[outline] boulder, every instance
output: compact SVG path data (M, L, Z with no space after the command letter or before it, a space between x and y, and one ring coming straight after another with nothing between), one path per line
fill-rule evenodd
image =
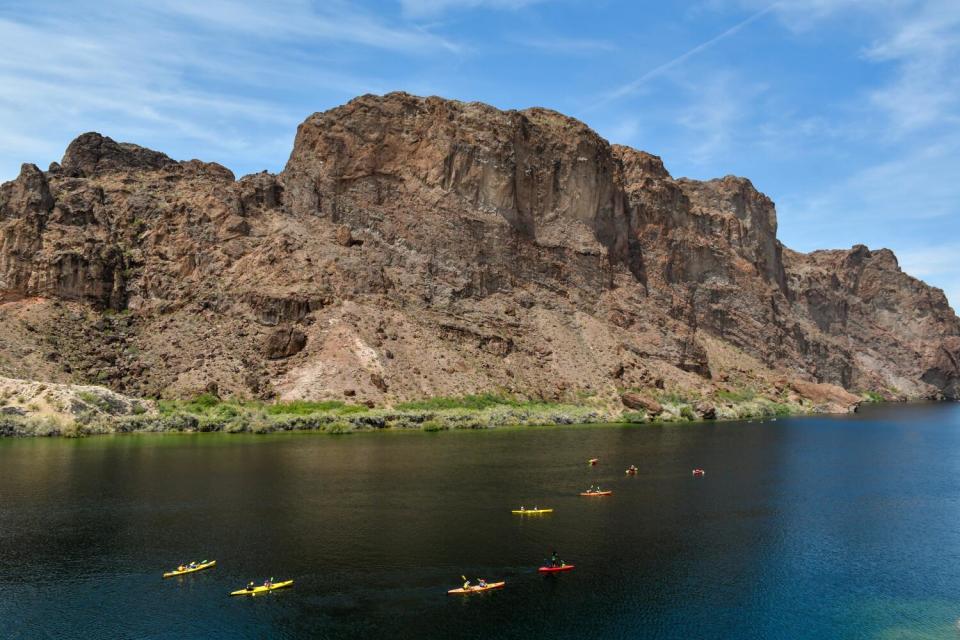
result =
M705 401L700 401L695 406L695 410L700 417L706 420L711 420L716 419L717 415L716 407L712 403Z
M820 411L830 413L849 413L855 411L862 401L861 397L853 394L836 385L825 383L818 383L800 380L793 380L789 384L798 395L814 404Z
M651 416L659 415L663 410L662 405L655 400L636 392L626 392L621 395L621 400L624 406L633 410L644 410Z

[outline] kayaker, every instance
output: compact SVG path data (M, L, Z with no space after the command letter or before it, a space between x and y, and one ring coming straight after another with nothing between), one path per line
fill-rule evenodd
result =
M197 567L197 563L194 561L188 565L188 568L193 569Z
M183 571L187 568L182 564L178 566L177 571Z
M478 579L478 586L481 588L486 588L487 586L487 582L483 579Z
M561 566L562 562L560 559L556 550L555 549L552 553L550 561L552 566L557 567Z
M465 578L465 582L463 584L463 589L466 591L471 589L471 584L469 580Z
M255 583L252 581L250 581L246 587L246 590L249 591L253 591L255 588Z
M264 585L263 586L270 588L273 584L273 579L272 577L269 579L264 581Z

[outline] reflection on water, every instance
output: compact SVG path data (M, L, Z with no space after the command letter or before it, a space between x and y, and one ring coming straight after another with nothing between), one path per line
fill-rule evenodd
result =
M960 405L920 405L869 408L857 416L675 426L553 428L431 434L389 433L334 437L308 434L124 436L69 440L0 441L0 617L10 638L290 638L433 637L578 638L954 638L960 611L958 562ZM270 576L297 580L292 589L242 601L225 596L230 590ZM461 599L445 595L464 575L508 580L504 591ZM217 558L217 569L163 581L159 573L183 561ZM555 548L578 569L562 576L540 576L535 569ZM597 481L615 492L609 499L584 499L577 493ZM554 507L552 515L520 518L509 513L519 505ZM622 473L632 463L641 469L635 478ZM703 479L690 476L694 466L708 470Z

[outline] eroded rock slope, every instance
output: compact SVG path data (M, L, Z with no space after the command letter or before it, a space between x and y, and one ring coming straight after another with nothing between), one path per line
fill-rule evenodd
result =
M487 105L395 94L362 97L308 119L299 127L289 161L279 176L262 173L236 179L226 167L199 161L176 162L163 154L92 133L81 135L47 171L25 164L18 179L0 186L0 375L52 381L97 382L131 395L188 396L208 389L239 397L350 398L381 404L411 398L492 391L567 400L590 396L617 398L626 390L659 390L709 398L746 390L784 398L827 382L857 393L873 391L891 398L960 397L960 323L941 292L901 272L892 253L859 246L844 251L792 252L778 242L775 205L746 179L729 177L703 182L672 178L656 156L608 143L580 122L549 110L500 111Z

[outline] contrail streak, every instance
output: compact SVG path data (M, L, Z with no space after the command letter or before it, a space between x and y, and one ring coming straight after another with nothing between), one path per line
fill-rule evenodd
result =
M588 106L586 110L590 111L603 106L634 92L650 80L681 64L692 57L708 49L719 42L735 34L747 26L769 13L781 3L776 2L759 11L714 37L696 46L684 53L648 71L638 78L613 90L597 101Z

